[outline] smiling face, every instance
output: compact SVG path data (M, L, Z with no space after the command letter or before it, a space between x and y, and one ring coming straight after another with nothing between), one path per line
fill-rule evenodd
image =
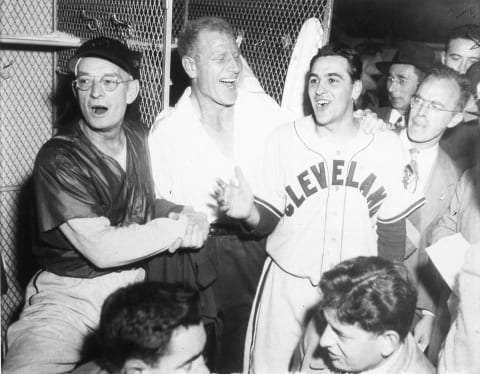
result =
M419 79L415 71L415 67L413 65L405 64L392 64L390 67L387 82L387 87L388 95L392 108L398 110L401 114L405 114L408 110L410 105L410 99L414 94L419 83Z
M407 132L409 139L420 149L425 149L436 145L447 128L453 127L459 123L463 118L460 113L435 110L434 106L448 110L455 110L455 104L460 100L460 89L456 82L450 79L444 79L428 76L420 85L415 96L426 102L417 107L415 106L411 108ZM427 102L433 107L427 108Z
M100 80L104 77L118 78L119 81L126 81L131 79L130 75L120 67L106 60L94 57L85 57L79 61L77 71L77 78L88 77L93 77L94 81L91 87L85 91L76 89L76 92L79 104L83 117L88 126L95 131L108 131L121 126L126 111L127 105L133 102L138 94L138 81L132 81L118 84L115 90L111 91L106 91L101 84Z
M237 81L242 68L239 50L232 35L217 31L202 30L198 35L194 56L184 56L183 63L186 71L192 79L192 90L198 101L204 105L211 105L223 107L228 107L235 104L238 94L238 88Z
M385 360L385 343L382 336L368 332L356 325L352 325L343 323L338 320L334 309L325 309L323 313L327 324L320 340L320 346L327 350L330 363L336 368L340 370L356 372L364 371L376 368Z
M443 64L461 73L461 74L465 74L469 67L474 63L480 60L480 46L473 40L461 38L458 38L450 40L447 51L442 53L441 60Z
M361 92L361 85L360 81L353 82L349 74L349 67L348 62L344 57L338 56L323 56L316 59L311 68L308 78L308 92L314 114L315 119L318 125L328 126L328 125L351 118L353 110L353 100L357 98Z

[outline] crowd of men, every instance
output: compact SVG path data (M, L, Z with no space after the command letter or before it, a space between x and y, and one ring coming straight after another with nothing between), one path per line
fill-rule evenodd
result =
M34 180L39 239L34 251L40 268L27 287L24 307L19 319L8 328L4 373L199 373L208 372L285 373L292 370L304 372L403 373L480 372L480 360L474 352L480 347L480 297L470 290L480 287L480 204L480 169L478 165L480 74L480 26L467 25L452 31L437 66L432 49L421 44L404 44L391 61L377 64L386 75L390 106L374 114L369 111L353 114L362 91L362 62L353 49L332 43L320 48L311 61L305 84L312 115L295 119L263 91L246 84L250 71L240 53L232 27L220 18L206 17L188 22L178 39L178 50L190 83L175 107L160 114L151 128L124 117L128 106L138 98L141 55L114 39L100 37L85 42L67 64L74 77L72 87L80 113L40 149L34 165ZM452 293L427 255L425 247L458 232L471 244ZM92 341L101 347L90 358Z

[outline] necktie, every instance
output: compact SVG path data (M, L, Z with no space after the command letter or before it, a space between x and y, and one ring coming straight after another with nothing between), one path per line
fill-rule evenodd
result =
M394 124L393 126L395 130L400 131L406 127L405 125L404 116L400 116Z
M406 190L411 193L415 192L418 182L419 175L418 174L418 157L419 153L418 149L414 148L409 148L410 156L410 163L405 167L404 172L403 184L404 184Z
M389 127L389 129L395 131L395 132L400 133L401 130L406 127L403 119L404 117L400 115L394 123L390 122L388 123Z

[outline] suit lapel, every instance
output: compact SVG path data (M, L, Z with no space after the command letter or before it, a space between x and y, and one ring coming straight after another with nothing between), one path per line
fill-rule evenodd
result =
M447 208L450 201L451 192L454 188L458 178L456 171L451 161L442 149L439 149L438 155L431 172L426 185L425 190L426 203L421 209L421 230L423 231L431 222L435 217L442 213Z

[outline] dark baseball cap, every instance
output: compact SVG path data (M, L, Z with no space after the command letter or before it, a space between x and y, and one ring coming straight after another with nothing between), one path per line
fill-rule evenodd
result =
M416 42L403 42L391 61L377 62L376 66L383 74L388 74L390 66L394 64L403 64L412 65L425 72L426 72L434 66L435 62L435 54L433 49L427 45Z
M134 79L140 79L140 69L142 54L141 52L130 50L127 45L124 44L118 40L106 37L98 37L87 41L80 46L74 55L68 62L68 67L71 72L75 73L76 66L80 58L89 57L95 57L107 60L117 65L132 75Z

